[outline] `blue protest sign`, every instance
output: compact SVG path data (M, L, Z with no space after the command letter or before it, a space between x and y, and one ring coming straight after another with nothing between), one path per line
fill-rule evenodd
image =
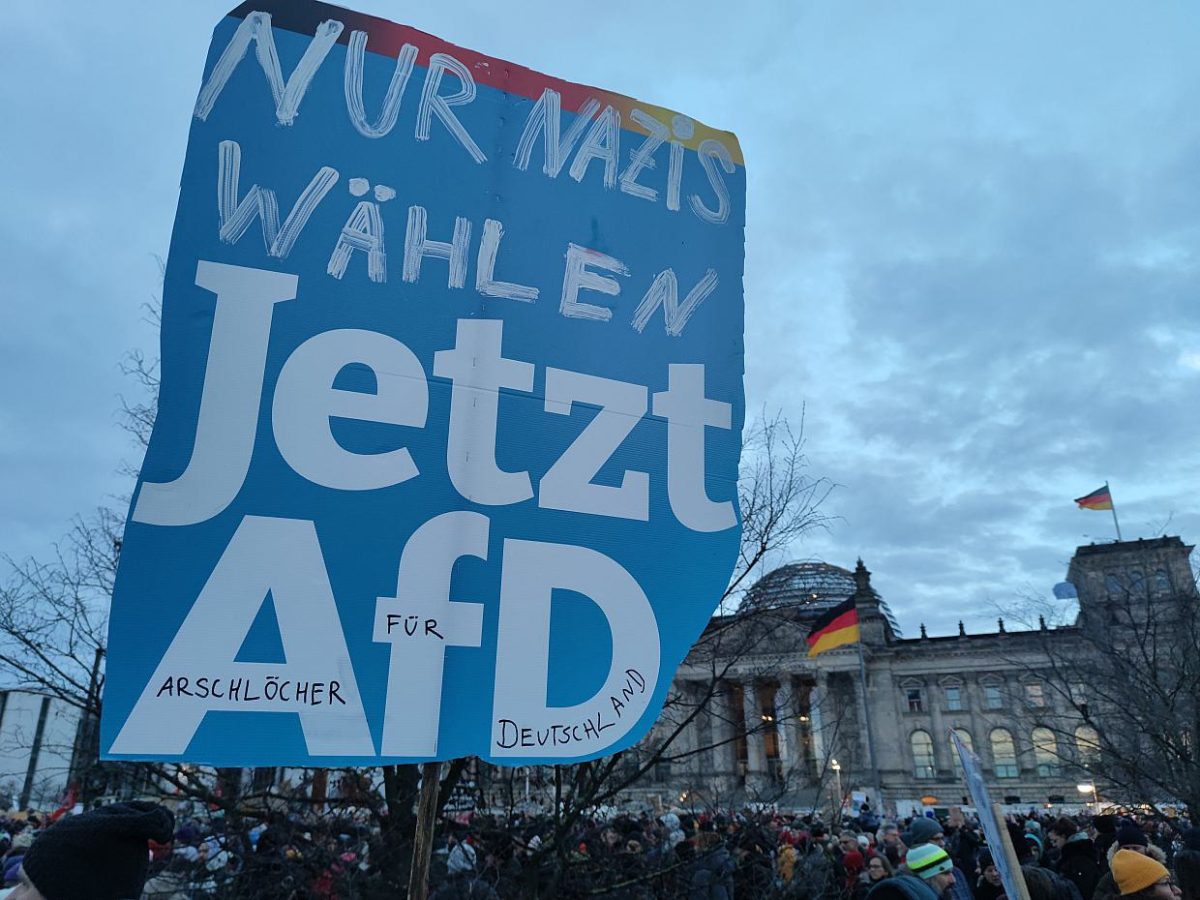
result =
M992 858L1001 876L1007 897L1030 900L1020 869L1020 865L1008 834L1006 824L998 814L998 809L991 800L979 757L966 745L955 731L951 729L950 737L963 770L963 779L975 808L988 845L992 851Z
M362 765L474 755L509 764L590 759L635 743L655 721L675 669L705 625L729 578L741 537L736 487L743 412L742 280L745 173L736 139L681 115L464 50L408 28L321 3L275 1L242 5L217 25L194 112L163 292L160 410L129 513L111 617L102 734L104 758L183 760L218 765Z

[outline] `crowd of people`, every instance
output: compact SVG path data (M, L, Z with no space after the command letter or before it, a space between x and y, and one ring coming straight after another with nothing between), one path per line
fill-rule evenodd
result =
M667 814L656 818L624 816L605 822L583 823L570 839L572 862L558 885L562 896L600 896L629 900L664 897L710 900L761 898L799 900L1009 900L997 860L1002 851L987 844L979 821L955 810L942 820L930 815L883 823L865 809L860 817L834 829L810 817L774 815ZM1185 822L1114 816L1051 816L1034 813L1010 817L1005 825L1032 900L1200 900L1200 831ZM538 846L543 834L536 820L502 830L481 822L469 834L449 836L446 849L451 865L439 898L522 896L522 885L545 884L545 879L531 877L529 850ZM505 853L506 842L515 844L515 852Z
M857 818L831 828L814 817L745 812L621 815L578 821L565 831L547 816L472 816L465 823L443 822L430 871L433 900L497 900L510 897L603 897L612 900L758 900L1011 900L997 863L1002 850L987 845L978 821L956 809L942 820L929 815L882 822L865 807ZM0 823L5 879L15 900L60 900L140 896L147 900L198 900L213 897L343 900L404 895L379 877L379 830L349 819L301 820L280 816L234 830L219 820L172 814L161 806L135 803L110 806L51 824L35 817ZM1200 900L1200 830L1178 820L1113 816L1051 816L1032 813L1008 818L1006 825L1031 900ZM118 893L103 892L108 881L120 886Z

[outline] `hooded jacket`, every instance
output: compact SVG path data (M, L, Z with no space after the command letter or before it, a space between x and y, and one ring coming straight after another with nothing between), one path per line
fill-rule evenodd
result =
M1072 882L1078 889L1083 900L1092 900L1101 872L1097 859L1095 844L1084 833L1080 832L1070 837L1061 849L1057 869L1058 873Z
M1118 900L1121 895L1110 869L1097 880L1092 900ZM1166 853L1152 843L1147 846L1147 855L1166 866ZM1109 846L1106 857L1111 869L1111 861L1120 848L1120 845L1114 842Z
M734 894L733 875L735 864L728 850L722 845L718 845L712 850L696 859L690 883L690 900L733 900Z
M919 877L909 874L898 874L892 877L881 880L868 892L866 900L939 900L937 892Z

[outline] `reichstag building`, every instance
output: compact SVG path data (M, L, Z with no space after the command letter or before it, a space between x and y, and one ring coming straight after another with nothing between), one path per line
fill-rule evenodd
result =
M854 571L822 563L793 563L773 570L750 589L737 613L715 617L680 669L662 717L639 749L647 771L628 794L664 807L733 807L758 802L786 809L830 809L836 796L857 809L864 799L886 814L907 816L924 806L963 805L965 793L950 736L952 731L979 756L997 801L1015 810L1048 805L1077 809L1097 797L1080 792L1097 736L1079 713L1088 685L1054 683L1047 673L1054 650L1077 638L1079 623L1052 627L1043 620L1019 628L1000 619L988 633L969 632L961 625L950 635L904 634L885 601L872 587L869 572L860 559ZM1195 592L1187 546L1177 536L1078 547L1065 578L1078 595L1080 616L1106 608L1115 593L1136 586L1150 596ZM860 619L861 640L809 658L805 641L813 619L852 596Z

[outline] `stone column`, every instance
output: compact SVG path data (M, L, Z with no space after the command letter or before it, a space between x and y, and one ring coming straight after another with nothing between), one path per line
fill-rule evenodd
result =
M702 769L698 748L702 746L701 723L701 716L696 714L681 730L676 740L677 748L675 752L679 754L686 754L679 765L680 773L690 777ZM678 687L681 701L677 721L685 720L694 713L697 700L697 685L691 681L680 681Z
M822 769L828 749L825 742L824 721L829 711L823 708L824 702L828 695L826 680L823 673L817 672L814 677L815 681L810 690L810 720L813 751L818 773Z
M971 735L974 752L980 758L986 770L988 766L987 761L990 757L990 727L985 718L986 712L984 708L985 700L982 686L976 678L969 681L964 680L964 694L966 698L967 707L968 729Z
M953 770L953 760L949 757L953 751L949 741L948 730L943 721L940 686L936 683L936 679L928 679L925 684L924 692L929 704L929 711L931 718L934 755L934 765L939 778L944 770Z
M794 683L792 677L786 673L779 676L779 687L777 691L775 704L776 730L778 736L780 764L785 778L801 763L800 754L799 725Z
M711 771L716 776L731 776L736 774L737 768L735 755L736 749L733 739L734 734L733 709L729 699L729 693L737 688L735 684L723 681L717 685L710 706L711 711L710 718L712 734Z
M752 678L742 683L744 724L747 747L747 771L746 786L748 791L762 790L766 780L766 757L763 730L764 725L755 680Z
M867 719L868 712L867 687L862 681L859 673L855 672L852 676L853 682L852 694L854 698L855 718L857 729L857 738L858 758L853 760L853 777L857 784L868 786L873 778L870 766L870 756L867 744L867 734L868 730ZM848 793L850 788L846 788Z

